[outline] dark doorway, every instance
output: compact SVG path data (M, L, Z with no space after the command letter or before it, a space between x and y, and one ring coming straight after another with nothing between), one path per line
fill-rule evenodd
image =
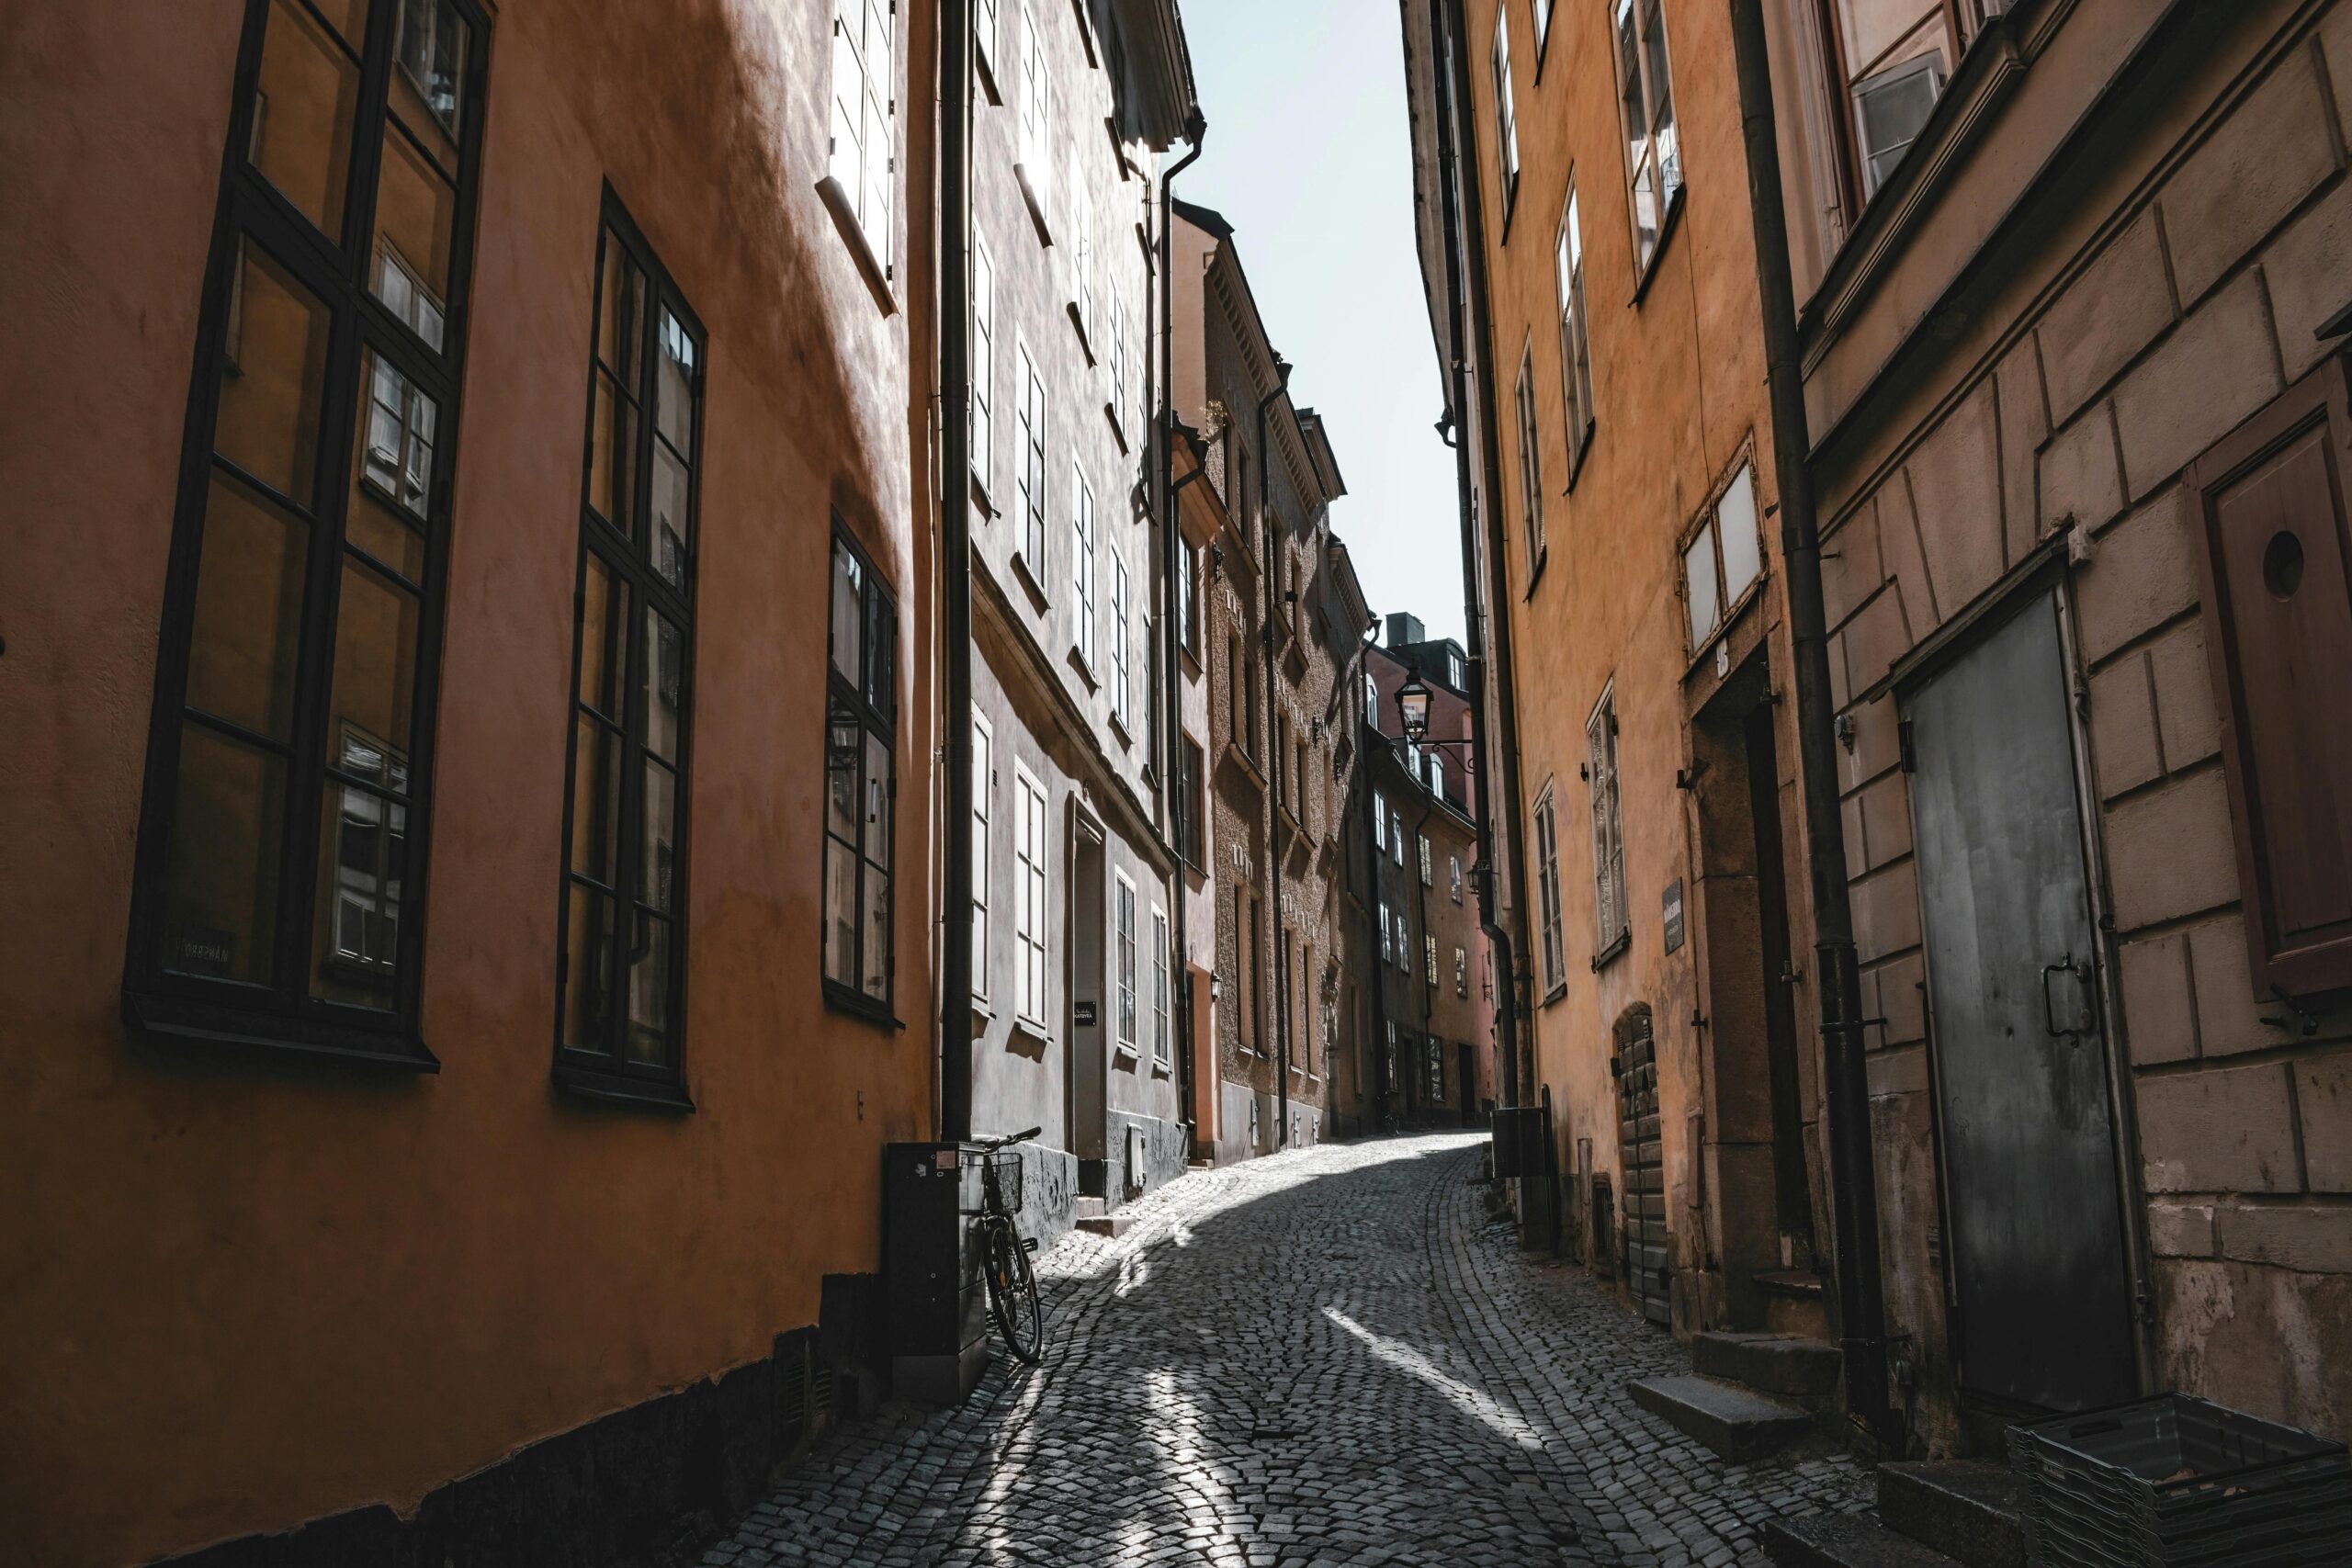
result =
M1069 933L1070 1015L1068 1028L1071 1148L1079 1158L1080 1192L1103 1197L1107 1190L1106 1100L1108 1020L1105 1016L1105 901L1107 897L1104 840L1102 825L1073 806L1071 823Z
M2088 889L2057 596L2047 591L1903 699L1932 1022L1930 1032L1962 1388L2007 1404L2070 1411L2130 1399L2137 1391L2103 1026L2098 1015L2098 947Z

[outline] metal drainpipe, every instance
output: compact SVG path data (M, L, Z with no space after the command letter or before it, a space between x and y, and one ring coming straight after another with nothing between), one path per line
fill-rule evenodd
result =
M1173 335L1171 254L1172 181L1202 155L1206 122L1196 107L1186 128L1191 149L1161 175L1159 246L1160 333L1155 440L1159 443L1154 470L1160 518L1163 597L1172 598L1177 587L1182 536L1176 500L1178 491L1205 471L1197 468L1182 482L1173 479L1172 339ZM1182 961L1182 985L1177 987L1174 1025L1182 1046L1177 1050L1181 1122L1185 1131L1188 1161L1195 1153L1196 1126L1192 995L1184 862L1179 855L1171 895L1174 952L1170 965ZM1182 682L1174 616L1163 603L1161 631L1164 700L1163 799L1182 777Z
M1274 620L1277 525L1269 506L1272 455L1268 438L1268 415L1272 405L1286 396L1292 367L1277 353L1273 361L1278 385L1259 400L1256 411L1260 489L1260 514L1266 526L1261 571L1263 588L1261 639L1264 688L1263 718L1268 753L1273 751L1276 667L1274 649ZM1269 807L1269 867L1272 944L1283 972L1273 1015L1277 1041L1278 1147L1288 1145L1289 999L1287 961L1283 955L1279 797L1281 758L1267 756L1273 772L1265 780Z
M1455 450L1465 621L1472 650L1469 660L1478 894L1482 929L1491 943L1499 983L1497 1010L1503 1104L1517 1105L1521 1101L1517 969L1511 935L1498 918L1496 879L1504 870L1495 863L1489 762L1494 759L1486 701L1487 629L1478 576L1477 512L1468 445L1461 436L1461 418L1472 406L1470 357L1463 352L1464 301L1462 246L1466 243L1454 128L1458 73L1451 76L1441 61L1430 62L1440 103L1437 122L1449 299L1453 408L1459 412L1448 444ZM1453 24L1459 20L1449 0L1430 0L1432 47L1458 59ZM1512 695L1507 614L1493 618L1501 682L1501 714L1509 728ZM1515 910L1525 911L1523 874L1516 855L1511 865ZM1488 558L1499 571L1499 542ZM1481 418L1481 426L1491 434L1491 420Z
M1732 38L1745 141L1763 337L1766 350L1795 689L1802 795L1806 822L1835 1227L1837 1292L1849 1413L1885 1449L1901 1440L1887 1393L1883 1296L1860 998L1843 842L1815 497L1808 465L1809 443L1767 44L1760 0L1731 0Z
M969 257L971 38L969 5L953 0L938 7L939 140L938 331L943 461L940 532L944 673L945 845L940 986L940 1140L961 1142L971 1136L972 910L973 830L971 621L969 399Z

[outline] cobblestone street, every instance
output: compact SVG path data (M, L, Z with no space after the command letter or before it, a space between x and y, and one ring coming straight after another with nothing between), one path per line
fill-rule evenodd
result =
M803 1562L872 1564L1707 1564L1762 1562L1753 1531L1763 1517L1864 1506L1867 1478L1841 1455L1731 1466L1634 1406L1622 1390L1627 1377L1690 1370L1676 1343L1620 1308L1577 1271L1522 1259L1507 1227L1486 1224L1475 1136L1441 1134L1313 1149L1188 1176L1137 1204L1134 1227L1116 1242L1074 1234L1039 1259L1051 1319L1046 1364L1010 1372L1000 1357L966 1408L923 1412L895 1405L825 1442L703 1561L711 1568Z

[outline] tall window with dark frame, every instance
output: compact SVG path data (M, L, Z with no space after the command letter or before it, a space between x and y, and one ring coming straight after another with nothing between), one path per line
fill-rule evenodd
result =
M1618 729L1612 692L1605 695L1588 726L1589 779L1594 849L1596 969L1623 948L1631 937L1624 876L1623 842L1618 775Z
M828 1001L876 1016L887 1016L892 997L892 822L895 795L896 604L861 548L837 523L833 537L826 753L827 808L823 874L825 908L824 978Z
M837 183L885 276L892 273L895 180L895 0L836 0L832 34L833 60L829 177Z
M1528 554L1527 570L1531 579L1544 557L1546 539L1531 344L1524 345L1515 391L1524 529Z
M1622 117L1636 273L1645 272L1660 242L1663 230L1683 182L1673 103L1670 64L1661 0L1614 0L1613 14Z
M680 1087L684 979L684 892L699 427L704 339L700 329L634 225L608 197L597 259L594 356L588 382L571 734L566 818L567 860L558 964L557 1077L576 1089L670 1099Z
M1499 190L1503 228L1507 232L1519 183L1520 169L1508 35L1508 7L1498 9L1490 58L1495 105Z
M1539 874L1540 938L1546 996L1565 990L1566 976L1558 861L1556 810L1553 789L1547 784L1534 808L1534 841Z
M417 1034L421 919L436 682L488 18L471 0L388 0L370 8L249 0L199 333L159 654L125 985L130 1014L149 1029L341 1053L419 1066L435 1065Z
M1563 389L1568 477L1571 485L1594 428L1595 413L1577 196L1572 185L1566 202L1555 253L1555 276L1560 323Z
M1032 577L1042 591L1046 581L1046 389L1025 343L1018 344L1016 361L1017 379L1020 389L1015 483L1018 513L1022 530L1019 548Z

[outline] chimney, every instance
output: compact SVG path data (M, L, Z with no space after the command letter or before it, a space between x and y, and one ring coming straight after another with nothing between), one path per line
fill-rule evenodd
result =
M1386 615L1386 644L1392 649L1426 641L1424 625L1415 616L1408 613L1396 612Z

